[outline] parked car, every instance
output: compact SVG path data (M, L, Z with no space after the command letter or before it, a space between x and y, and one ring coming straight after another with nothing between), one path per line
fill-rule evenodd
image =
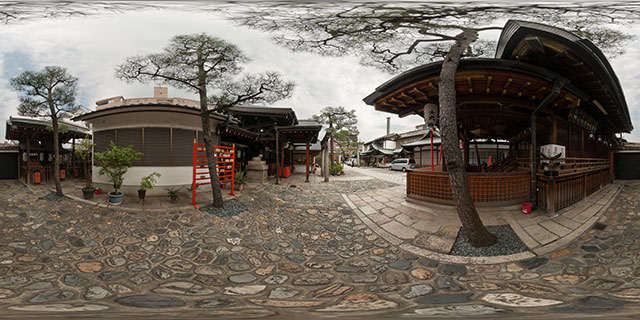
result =
M404 172L407 171L413 171L415 168L415 159L402 158L400 159L393 160L389 166L389 170L400 170Z
M354 158L350 157L345 160L345 164L353 167L357 165L357 158Z

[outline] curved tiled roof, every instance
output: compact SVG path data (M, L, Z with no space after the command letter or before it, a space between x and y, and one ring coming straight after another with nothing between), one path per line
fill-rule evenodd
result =
M616 132L630 132L633 128L625 98L618 79L613 69L601 50L596 47L590 40L581 38L574 34L556 27L525 21L509 20L503 30L499 40L496 52L496 58L523 61L550 69L570 79L574 85L589 93L591 101L595 105L600 104L610 119L610 124Z

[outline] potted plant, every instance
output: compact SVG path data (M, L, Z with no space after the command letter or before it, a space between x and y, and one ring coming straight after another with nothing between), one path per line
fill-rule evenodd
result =
M87 134L85 137L77 147L75 150L76 155L78 155L82 162L83 166L83 170L86 183L84 188L82 188L84 199L88 200L92 199L96 189L92 185L92 178L89 172L87 163L90 161L91 155L92 150L95 145L91 140Z
M153 187L157 182L156 178L160 177L161 175L160 173L154 172L149 175L144 177L142 177L140 184L140 188L138 191L139 200L143 200L145 199L146 191L152 189Z
M242 191L246 182L246 176L244 171L240 171L235 175L234 182L234 186L236 190L241 191Z
M108 193L110 203L115 204L121 203L123 194L119 190L122 185L124 176L130 167L131 167L134 160L139 160L142 153L135 151L131 145L127 147L119 147L112 141L109 149L101 153L95 153L95 159L97 164L100 168L99 174L108 176L114 187L114 191Z
M178 196L179 188L171 188L167 189L168 193L171 203L175 203L178 198Z

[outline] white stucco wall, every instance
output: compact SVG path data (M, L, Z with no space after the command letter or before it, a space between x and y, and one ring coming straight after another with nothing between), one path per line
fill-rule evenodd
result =
M391 140L385 140L384 143L383 148L388 149L395 149L396 147L396 142Z
M202 131L201 120L199 114L188 114L176 112L158 111L146 111L144 112L133 112L108 115L87 121L94 132L104 130L128 128L155 127L179 128L181 129ZM141 178L148 175L153 172L157 172L162 175L157 180L158 182L155 188L147 192L147 194L154 195L166 195L168 187L192 185L192 166L138 166L129 168L124 177L122 191L128 194L135 194L139 186ZM111 192L113 188L106 175L99 175L99 167L93 166L93 181L96 186L103 188L107 192ZM214 131L219 121L211 120L211 127ZM209 186L202 186L197 189L201 191L209 189ZM219 141L218 137L214 137L214 141Z

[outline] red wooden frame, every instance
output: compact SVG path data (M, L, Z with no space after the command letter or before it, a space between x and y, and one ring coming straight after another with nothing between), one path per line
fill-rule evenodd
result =
M220 183L231 182L231 190L230 195L237 197L234 193L234 185L235 157L236 153L235 147L219 146L214 146L214 155L218 177ZM196 186L205 185L211 184L211 179L208 168L206 156L205 145L203 144L193 143L193 164L192 187L192 204L196 209L200 209L196 204Z

